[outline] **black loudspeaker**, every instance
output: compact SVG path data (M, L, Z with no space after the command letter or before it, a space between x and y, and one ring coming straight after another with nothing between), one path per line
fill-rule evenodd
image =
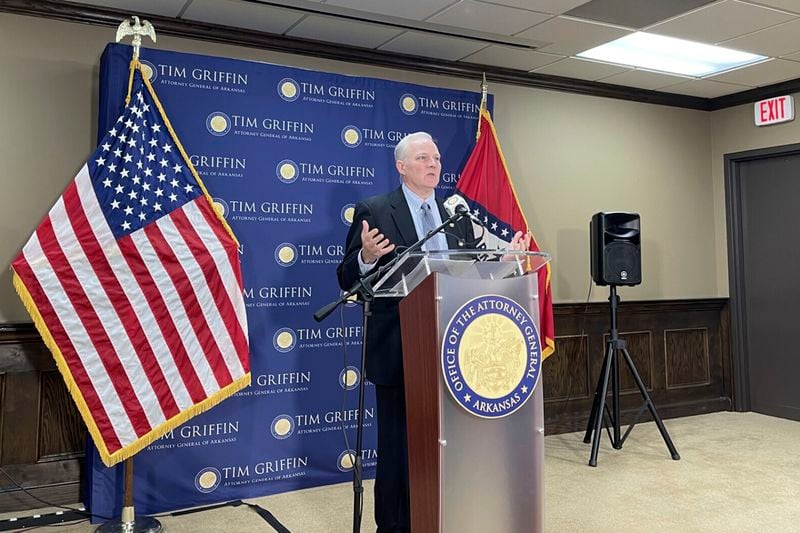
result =
M591 251L591 273L593 281L598 285L634 286L641 283L641 250L640 217L638 213L613 212L600 212L592 216L590 227Z

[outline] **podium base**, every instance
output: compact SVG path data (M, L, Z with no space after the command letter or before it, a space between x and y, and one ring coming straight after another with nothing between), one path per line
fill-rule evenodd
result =
M143 517L137 516L134 521L127 522L117 521L111 521L101 525L95 531L95 533L161 533L163 529L159 521L154 518L145 516Z

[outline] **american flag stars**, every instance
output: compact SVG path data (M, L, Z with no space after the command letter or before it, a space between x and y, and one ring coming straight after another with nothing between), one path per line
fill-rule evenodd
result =
M117 238L137 230L203 193L191 173L185 171L186 166L155 106L149 102L149 95L144 91L138 91L112 129L108 132L89 167L90 175L104 214Z

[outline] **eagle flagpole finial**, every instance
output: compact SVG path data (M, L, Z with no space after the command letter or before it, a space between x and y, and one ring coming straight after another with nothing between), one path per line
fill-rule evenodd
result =
M150 22L146 20L140 21L139 16L132 16L132 19L125 19L118 27L116 35L116 42L120 42L125 37L129 35L133 35L132 45L133 47L133 60L138 61L142 35L149 36L156 43L156 33L154 28Z

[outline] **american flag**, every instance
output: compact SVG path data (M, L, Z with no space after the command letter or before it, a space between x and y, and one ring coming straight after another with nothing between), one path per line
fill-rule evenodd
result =
M250 383L247 326L237 243L226 223L213 209L210 198L176 136L149 82L144 81L139 68L135 68L129 103L90 159L86 162L13 261L14 284L53 355L104 462L109 466L130 456L192 416L207 409Z

